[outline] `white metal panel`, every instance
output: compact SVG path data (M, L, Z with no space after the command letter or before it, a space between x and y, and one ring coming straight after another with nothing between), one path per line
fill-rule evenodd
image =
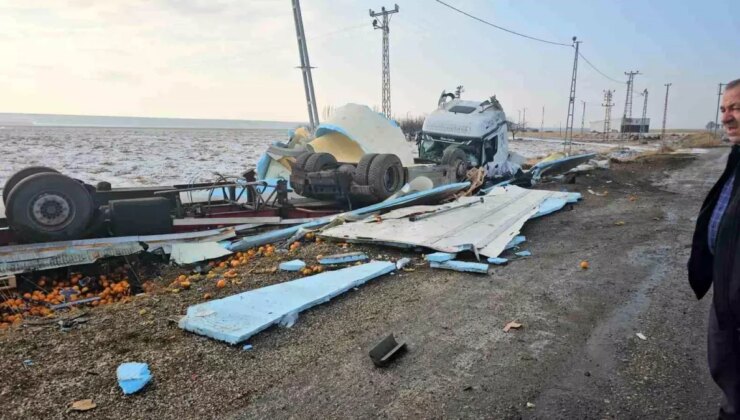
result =
M542 202L551 197L568 198L568 193L537 190L529 190L513 186L496 188L479 203L480 197L464 197L452 203L436 206L415 206L390 212L382 216L380 222L374 219L367 219L330 228L323 232L322 236L358 242L380 242L402 246L422 246L445 252L455 252L466 249L475 250L480 254L489 257L497 257L518 233L525 222L537 213ZM431 215L416 221L411 221L407 216L425 212ZM458 207L465 204L471 204L466 207Z

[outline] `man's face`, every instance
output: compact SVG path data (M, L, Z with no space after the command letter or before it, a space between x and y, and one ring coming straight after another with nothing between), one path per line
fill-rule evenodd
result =
M740 144L740 86L737 86L731 89L726 90L723 96L722 103L720 110L722 117L721 121L725 129L729 139L734 144Z

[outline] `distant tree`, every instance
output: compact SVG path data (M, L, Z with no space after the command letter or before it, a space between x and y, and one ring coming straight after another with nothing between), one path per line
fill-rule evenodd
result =
M521 128L520 124L515 123L511 121L507 121L508 129L512 134L512 139L516 139L516 133L521 131L522 126Z
M708 131L712 131L719 126L713 121L711 121L707 123L706 126L705 126Z

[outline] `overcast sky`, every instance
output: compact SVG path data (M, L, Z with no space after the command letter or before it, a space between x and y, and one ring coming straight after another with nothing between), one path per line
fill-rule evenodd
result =
M298 56L290 0L0 0L0 112L305 121L307 116ZM450 4L495 23L537 37L568 43L573 34L583 41L581 52L607 76L625 81L624 71L639 70L644 74L636 77L633 116L641 116L643 98L636 93L648 88L649 93L648 116L653 118L652 127L660 127L666 82L672 82L667 126L686 128L702 127L715 116L717 84L740 77L740 6L736 0L675 1L487 0L444 0ZM546 127L565 123L573 58L572 48L539 43L494 29L459 14L432 0L397 0L401 10L391 20L391 60L392 104L394 115L429 113L435 108L440 91L464 84L464 98L480 100L496 93L511 119L516 119L520 109L527 108L527 121L538 127L544 105ZM319 108L351 102L380 105L381 32L372 30L368 9L394 5L376 0L303 0L302 7ZM580 124L581 100L586 101L586 121L603 119L602 90L616 88L613 118L623 115L625 85L608 80L581 61L579 65L576 126Z

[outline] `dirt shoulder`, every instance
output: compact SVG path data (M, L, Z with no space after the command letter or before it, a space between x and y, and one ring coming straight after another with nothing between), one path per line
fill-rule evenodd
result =
M0 399L4 401L1 418L215 418L319 418L376 417L557 418L654 417L703 418L713 415L720 396L708 377L704 345L707 301L696 302L686 283L685 263L695 213L706 190L721 169L722 149L715 149L693 161L675 158L614 165L612 169L579 176L574 184L546 184L542 188L583 192L584 200L570 209L526 223L524 230L532 257L494 268L490 275L468 275L413 265L415 271L386 276L302 314L291 329L274 328L255 336L249 352L179 330L174 321L208 292L218 297L298 277L292 274L254 273L298 256L308 259L340 249L334 244L308 244L295 254L274 256L238 269L242 284L216 290L206 279L177 294L164 292L92 310L88 322L63 333L55 325L27 327L0 333L1 358ZM115 366L126 361L148 362L155 379L142 393L124 398L115 382ZM374 368L366 351L389 331L408 343L409 353L388 369ZM91 397L99 406L91 412L64 414L68 402ZM374 257L396 259L406 254L389 248L362 247ZM502 327L513 319L525 324L522 330L504 333ZM589 260L589 270L579 269L580 260ZM605 196L590 195L589 190L609 193ZM421 265L420 254L409 254Z

